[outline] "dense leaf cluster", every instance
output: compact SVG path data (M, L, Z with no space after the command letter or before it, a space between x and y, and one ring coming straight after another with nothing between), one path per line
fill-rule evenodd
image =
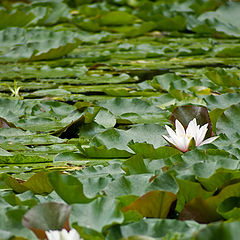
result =
M240 174L239 170L240 152L239 124L240 120L240 66L239 19L240 5L239 1L193 0L172 1L130 0L41 0L3 1L0 6L0 196L0 240L44 239L46 230L66 228L75 228L84 240L153 239L173 240L238 239L240 226ZM209 123L208 137L215 134L220 137L211 144L193 148L184 154L170 145L161 136L167 134L165 124L174 127L174 120L178 119L186 126L195 117L200 125Z

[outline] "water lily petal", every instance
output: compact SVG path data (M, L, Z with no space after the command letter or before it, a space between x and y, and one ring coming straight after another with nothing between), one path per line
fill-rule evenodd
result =
M185 130L182 124L176 119L175 124L176 130L176 134L179 136L185 136L186 132L185 134Z
M212 137L205 140L201 143L197 146L200 146L211 143L212 142L218 138L220 137L218 136L214 136L216 137Z
M176 134L169 126L165 125L167 131L170 136L170 138L164 135L163 136L167 142L168 141L171 144L175 146L178 149L183 152L185 152L187 151L189 147L189 143L190 143L192 137L190 136L186 136L184 127L182 125L178 120L175 121L176 127Z
M194 118L194 119L190 121L186 130L186 134L187 136L191 136L195 138L194 139L196 138L198 130L199 130L199 126L197 124L196 118Z
M173 139L168 137L164 135L163 134L164 139L171 144L177 148L182 151L182 150L186 150L185 149L184 143L180 142L182 141L178 139L179 137L177 139L177 137Z
M185 136L182 140L183 144L181 151L184 152L188 151L190 142L192 138L189 138Z
M175 145L175 143L172 139L165 135L162 135L164 139L168 142L173 145Z
M177 137L179 138L171 139L175 142L174 146L175 144L175 147L179 149L180 151L185 152L188 150L190 141L186 136L182 136L184 137Z
M165 127L168 133L172 139L177 138L177 135L176 134L169 126L165 125Z
M79 235L77 231L75 229L71 229L69 232L65 229L61 229L63 230L50 230L45 232L47 236L48 240L81 240Z
M163 135L164 139L181 151L184 152L188 151L191 140L194 139L195 146L199 146L210 143L216 139L218 138L218 136L214 137L204 140L206 134L208 129L208 123L202 126L198 125L197 124L196 118L194 118L194 119L190 121L187 127L186 132L182 124L176 119L175 124L176 128L176 132L173 131L169 126L165 125L167 131L170 136L170 137Z
M195 141L196 146L199 146L202 142L204 139L208 129L207 130L208 124L208 123L206 124L200 128L198 132L197 131L197 135L195 139L194 137Z
M178 138L174 138L174 139L168 137L164 135L163 136L165 139L166 140L171 144L175 146L177 148L182 151L181 149L185 149L183 143L180 142Z
M47 236L48 240L61 240L60 231L56 230L50 230L45 232Z
M78 233L75 229L71 229L69 232L69 239L74 240L80 240L79 234Z
M61 237L64 239L70 239L70 231L69 233L66 229L62 229L61 233Z

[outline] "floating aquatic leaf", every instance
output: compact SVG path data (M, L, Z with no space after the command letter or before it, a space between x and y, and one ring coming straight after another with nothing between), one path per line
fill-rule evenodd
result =
M2 39L3 45L5 41L12 38L11 34L19 38L23 38L20 44L13 45L14 49L13 47L10 51L0 57L4 61L29 60L55 59L65 55L71 51L75 48L80 44L80 40L78 39L76 34L72 32L65 32L63 31L50 33L52 32L45 30L30 30L29 32L25 31L16 31L20 33L17 36L15 27L14 29L4 30L0 31L0 35L4 35L0 39ZM58 41L54 41L57 37Z
M145 217L156 218L166 218L169 212L171 204L176 200L176 195L172 193L168 192L158 191L152 191L145 194L139 198L129 205L123 208L123 211L135 210Z
M237 237L239 233L239 222L237 221L233 222L219 222L208 225L202 229L197 233L196 238L198 240L202 240L206 239L213 240L216 238L223 240L227 237L230 240L237 240Z
M85 194L83 190L83 184L76 178L70 175L63 174L56 172L51 172L53 173L49 173L49 180L53 188L62 199L66 202L70 204L77 203L88 203L94 200L94 198L88 198Z
M222 33L229 36L238 37L240 36L239 27L240 22L239 21L237 17L240 6L239 2L227 2L227 3L223 5L215 11L206 12L199 16L196 22L196 23L191 24L193 23L189 22L191 27L190 28L194 31L202 33L206 33L210 32L213 33L217 32ZM237 19L233 23L232 19Z
M37 173L36 173L26 181L21 179L15 178L11 176L5 176L5 181L7 185L17 192L24 192L28 190L30 190L35 193L40 194L46 194L52 192L53 189L49 182L48 178L47 177L47 173L45 172L39 172Z
M21 224L22 218L32 207L36 230L44 239L46 230L62 229L67 222L61 216L70 216L70 225L66 228L75 228L83 239L92 240L149 239L175 240L210 239L238 239L239 199L239 165L240 155L239 124L239 39L239 5L237 1L194 0L174 1L107 0L101 1L85 0L13 0L9 1L3 0L0 4L0 131L0 163L1 167L0 182L0 238L4 240L15 239L37 240L33 232ZM213 133L219 136L218 140L183 153L175 148L168 146L162 135L166 135L165 125L174 124L177 119L186 127L195 117L199 126L207 124L210 129L206 137L211 138ZM41 205L53 203L61 207L52 208ZM65 201L73 206L71 214L67 205L60 204ZM60 218L64 221L59 226L54 226ZM211 223L220 219L222 223ZM195 221L212 224L200 224Z
M120 227L120 231L115 233L113 228L111 234L112 238L110 239L119 239L123 237L127 237L136 235L140 235L147 236L155 238L161 238L167 235L170 231L172 232L181 233L183 234L185 239L191 239L194 233L201 229L205 227L203 223L203 225L201 225L193 221L181 221L173 219L155 219L147 218L140 221L123 226Z
M3 29L9 27L23 27L29 24L35 17L36 16L32 13L31 12L27 13L23 12L24 11L15 10L11 12L5 11L7 10L2 9L1 11L0 9L0 16L1 20L0 29Z
M132 24L133 22L136 18L135 16L130 14L126 12L120 11L112 11L107 13L102 16L101 16L100 20L100 24L105 25L125 25Z
M112 198L106 197L100 197L88 204L73 204L72 207L72 214L69 221L75 225L82 226L87 228L94 229L99 232L101 232L113 225L120 224L123 222L123 214L120 207L119 201L116 200ZM78 217L81 216L81 218Z
M29 210L23 217L22 222L23 226L27 227L28 228L34 232L38 238L42 240L46 238L46 236L45 231L50 230L60 230L63 228L69 229L69 217L71 209L71 207L65 204L53 202L49 202L47 203L43 203L36 206Z

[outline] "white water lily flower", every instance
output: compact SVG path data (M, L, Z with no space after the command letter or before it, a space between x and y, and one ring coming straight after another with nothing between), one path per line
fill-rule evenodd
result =
M48 240L81 240L81 239L78 233L75 229L71 229L69 232L65 229L61 229L63 230L50 230L45 232L47 236Z
M189 144L193 138L195 142L195 146L200 146L213 142L216 138L217 140L218 136L212 137L205 140L204 139L208 129L208 123L200 127L200 125L197 125L197 122L195 118L191 121L190 121L187 127L186 132L185 130L181 123L176 119L175 123L176 131L175 133L169 126L165 125L167 131L170 136L171 137L168 137L164 135L163 136L166 140L180 150L180 151L185 152L189 150Z

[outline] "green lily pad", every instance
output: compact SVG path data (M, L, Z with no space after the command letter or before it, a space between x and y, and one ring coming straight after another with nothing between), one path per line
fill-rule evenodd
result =
M105 197L101 197L96 199L89 204L73 204L72 207L72 214L70 218L70 222L74 225L77 225L85 227L92 229L94 229L99 232L103 231L112 225L121 224L123 221L123 214L120 207L119 201L116 200L111 198ZM78 218L80 214L81 218ZM96 213L97 215L99 217L96 217Z

